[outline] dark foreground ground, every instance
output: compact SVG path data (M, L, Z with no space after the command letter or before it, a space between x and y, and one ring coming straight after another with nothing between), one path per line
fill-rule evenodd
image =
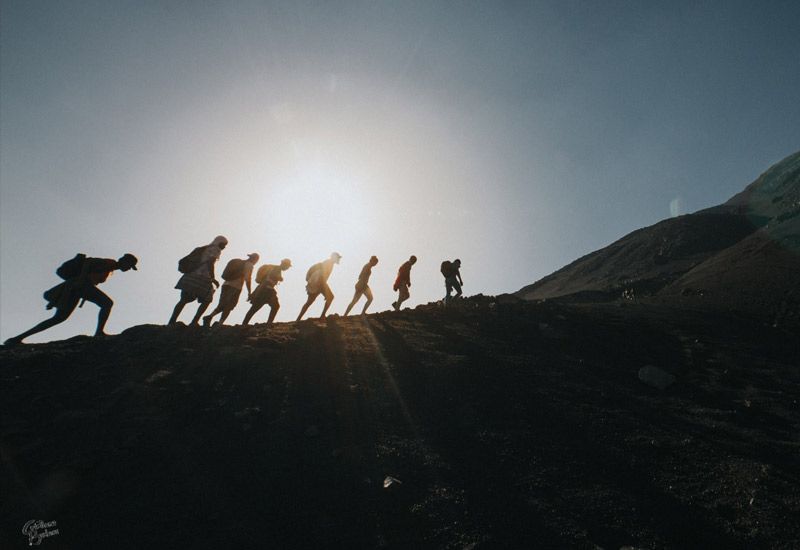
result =
M622 548L800 548L800 367L796 327L775 326L725 313L705 313L642 305L493 304L491 299L476 299L451 312L428 306L396 314L219 330L140 326L101 342L84 338L0 350L0 548L25 548L29 542L20 529L31 518L57 522L59 534L41 542L41 548L99 549L204 548ZM641 382L636 373L650 364L677 376L674 385L660 391Z

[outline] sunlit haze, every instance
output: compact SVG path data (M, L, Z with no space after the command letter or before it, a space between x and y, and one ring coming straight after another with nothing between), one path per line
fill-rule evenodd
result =
M165 324L177 299L178 259L221 233L230 240L216 272L230 259L258 251L262 263L294 262L278 289L282 307L276 321L294 320L303 302L306 268L336 251L344 256L328 282L336 296L330 312L343 313L361 268L374 253L381 260L373 271L374 311L386 310L397 295L390 289L400 263L416 253L409 307L441 299L445 290L438 266L443 259L461 258L465 294L512 292L641 226L723 202L800 144L800 48L796 30L800 7L796 2L739 3L537 2L530 3L336 2L315 4L244 2L199 3L3 2L0 17L0 225L0 337L7 338L48 317L40 293L59 282L54 269L77 252L114 259L129 251L139 256L139 271L116 274L100 287L116 301L107 330L113 334L142 323ZM39 342L93 332L98 308L89 303L63 324L29 340ZM240 323L247 308L243 299L227 323ZM188 321L197 306L188 305L180 320ZM320 315L321 297L307 315ZM253 321L266 321L267 307Z

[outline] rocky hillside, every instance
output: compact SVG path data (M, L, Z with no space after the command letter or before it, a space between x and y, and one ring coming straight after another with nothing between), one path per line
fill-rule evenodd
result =
M796 315L800 297L800 277L790 275L800 272L800 151L773 166L742 192L722 205L692 214L670 219L632 233L607 247L583 257L539 281L520 290L516 295L529 300L559 298L577 300L608 300L622 297L679 300L698 306L740 310L772 316Z
M508 297L466 299L454 310L425 305L411 311L267 326L209 328L141 326L101 341L85 338L0 349L0 548L28 548L21 529L30 519L56 523L58 534L41 542L41 548L474 548L796 548L800 539L800 498L797 489L800 376L796 332L728 314L635 303L587 304L531 303Z

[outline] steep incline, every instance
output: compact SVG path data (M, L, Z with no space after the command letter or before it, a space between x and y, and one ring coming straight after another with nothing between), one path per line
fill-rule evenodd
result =
M48 548L223 548L240 547L529 548L533 547L790 548L800 535L800 498L795 490L800 381L797 350L788 332L734 317L642 305L586 306L502 302L478 297L447 311L433 306L356 318L213 330L140 326L100 342L82 337L62 342L0 349L0 457L0 548L27 548L19 529L31 518L57 521L62 534L46 541ZM663 392L644 385L636 376L643 365L655 365L677 376L677 383Z

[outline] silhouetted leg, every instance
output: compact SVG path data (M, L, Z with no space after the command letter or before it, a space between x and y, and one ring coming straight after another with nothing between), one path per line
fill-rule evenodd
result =
M193 325L198 325L200 318L209 306L211 302L204 302L206 303L201 302L198 307L197 311L191 323Z
M82 291L81 297L90 302L95 304L100 308L95 336L100 336L105 334L104 329L113 306L113 301L111 298L96 287L92 286Z
M218 324L223 325L230 314L232 310L228 309L229 310L224 310L222 311L222 315L220 319Z
M316 293L308 296L308 298L306 302L301 309L300 313L297 318L297 321L300 321L303 316L319 294L320 293Z
M454 282L453 285L454 290L455 288L456 293L454 297L456 299L461 297L462 295L462 290L461 286L458 282Z
M324 299L325 297L325 302L322 313L320 318L325 318L328 310L334 298L334 295L328 286L326 285L323 291Z
M248 325L253 316L262 308L264 304L253 304L246 314L243 320L242 325L244 326Z
M184 297L183 291L181 297L181 298L174 308L172 315L168 323L170 326L176 323L179 316L183 309L191 300L186 300Z
M279 302L278 304L277 299L272 305L271 303L271 308L267 324L273 324L275 318L280 307Z
M366 288L363 292L367 299L362 311L362 315L366 314L367 309L372 302L373 300L373 295L370 288L366 286Z
M401 286L399 290L399 296L395 309L399 311L403 302L407 300L410 296L407 286Z
M10 338L5 341L5 345L12 345L21 343L25 338L43 331L64 321L70 316L79 302L79 298L75 297L68 300L63 307L58 307L52 318L41 322L27 331L22 333L16 337Z
M348 315L352 308L357 302L360 298L363 292L363 291L356 290L356 291L349 305L348 305L344 314L344 317Z
M210 314L203 317L203 326L209 326L211 321L216 314L223 312L223 317L220 322L224 324L224 319L228 316L224 314L224 313L219 304Z

